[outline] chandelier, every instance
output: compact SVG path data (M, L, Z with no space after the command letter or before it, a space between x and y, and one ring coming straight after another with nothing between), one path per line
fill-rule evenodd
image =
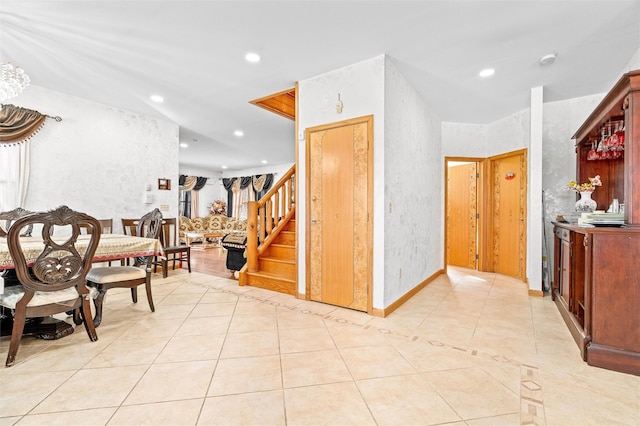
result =
M3 62L0 66L0 103L3 103L7 100L16 96L21 93L23 89L29 85L30 79L24 70L8 62Z

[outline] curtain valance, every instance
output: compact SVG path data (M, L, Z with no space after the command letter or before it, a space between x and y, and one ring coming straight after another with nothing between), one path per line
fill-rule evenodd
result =
M21 143L29 139L41 129L45 122L46 118L52 118L58 121L63 120L59 117L50 117L37 111L15 106L11 104L4 104L0 110L0 146L4 145Z

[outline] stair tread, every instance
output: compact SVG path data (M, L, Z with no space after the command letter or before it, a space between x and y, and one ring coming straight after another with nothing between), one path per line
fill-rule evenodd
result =
M271 261L275 262L291 264L295 264L295 259L286 259L275 257L267 257L263 256L259 258L259 260L264 261Z
M268 278L273 278L289 282L295 282L295 280L284 277L276 273L272 273L265 271L258 271L256 272L245 272L247 275L252 276Z

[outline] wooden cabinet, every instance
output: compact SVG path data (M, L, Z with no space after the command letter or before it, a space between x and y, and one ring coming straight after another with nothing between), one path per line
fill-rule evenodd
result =
M563 318L580 349L583 359L591 365L632 374L640 375L640 276L638 264L640 260L640 70L625 74L603 100L576 133L577 182L586 182L590 176L600 175L603 183L593 194L599 209L606 209L615 197L625 204L625 225L621 227L597 227L554 223L554 278L552 296ZM614 121L624 120L624 153L621 157L602 160L589 160L589 152L600 137L603 127Z

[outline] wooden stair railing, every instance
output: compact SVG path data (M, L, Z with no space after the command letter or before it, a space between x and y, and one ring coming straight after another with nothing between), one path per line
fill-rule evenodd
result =
M258 201L248 201L247 240L246 254L247 258L246 272L257 272L259 256L264 253L274 239L295 214L294 186L295 182L295 165L293 165L277 183Z

